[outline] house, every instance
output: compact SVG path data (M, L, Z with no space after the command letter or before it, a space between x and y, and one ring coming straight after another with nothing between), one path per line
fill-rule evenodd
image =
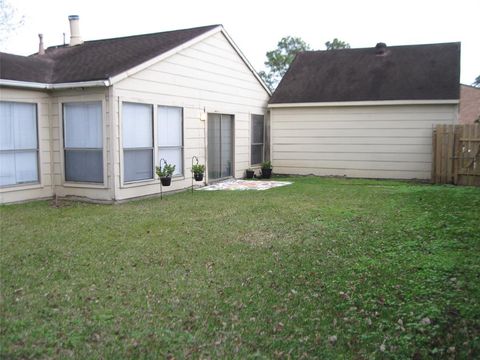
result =
M459 119L459 124L472 124L476 122L480 122L480 88L472 86L461 84L460 89L460 96Z
M387 47L385 43L379 43L375 48L347 49L324 51L310 51L299 53L269 101L271 133L271 159L276 173L328 175L369 178L416 179L430 179L432 156L432 130L436 124L456 124L458 119L460 60L460 43L450 43L423 45Z
M0 53L0 204L57 196L89 199L110 202L160 193L160 182L153 171L162 159L177 166L171 186L162 190L177 190L192 186L191 166L194 155L207 167L206 178L208 182L231 176L242 177L245 169L262 162L265 149L264 138L265 114L270 92L222 26L218 25L110 39L82 41L78 16L70 16L71 39L69 44L44 49L41 36L38 54L22 56Z

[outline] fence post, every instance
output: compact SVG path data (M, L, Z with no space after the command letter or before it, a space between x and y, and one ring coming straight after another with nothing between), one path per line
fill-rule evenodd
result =
M437 143L437 129L435 128L433 129L432 138L432 163L431 176L431 180L432 184L437 182L436 173L437 153L436 151Z

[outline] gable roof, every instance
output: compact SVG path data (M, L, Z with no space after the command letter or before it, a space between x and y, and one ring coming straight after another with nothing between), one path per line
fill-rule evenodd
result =
M1 66L0 73L0 79L48 83L54 84L59 83L80 82L98 80L105 80L166 52L221 25L212 25L201 27L117 38L87 41L80 45L74 46L63 45L47 48L44 55L36 54L26 57L2 53L0 55Z
M64 45L47 48L44 55L19 56L0 52L0 85L19 85L15 82L23 82L23 86L29 83L37 83L39 88L59 88L66 84L85 84L89 83L93 86L97 86L105 81L107 85L127 76L133 72L141 70L152 62L160 61L164 57L171 55L181 49L214 33L221 31L242 59L269 94L270 92L248 61L225 31L221 25L211 25L200 27L117 38L87 41L80 45L72 46Z
M371 101L388 100L448 100L459 99L460 59L460 43L444 43L436 44L387 47L383 54L378 54L376 48L349 49L301 52L296 57L272 96L268 104Z

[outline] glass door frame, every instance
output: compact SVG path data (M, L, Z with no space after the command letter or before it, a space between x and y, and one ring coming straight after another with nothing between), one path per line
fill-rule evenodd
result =
M217 113L207 113L207 129L206 133L207 151L206 158L207 170L206 168L207 182L209 183L221 181L229 178L233 178L235 173L235 117L233 114ZM222 173L221 166L223 160L221 156L222 154L222 119L225 117L229 118L231 122L231 129L230 133L231 139L231 161L230 174L226 176L221 176L217 178L210 178L211 166L214 166L210 162L210 157L209 153L210 147L214 145L209 143L209 133L208 128L211 123L210 121L213 116L220 116L220 124L219 128L217 141L219 142L220 149L219 172Z

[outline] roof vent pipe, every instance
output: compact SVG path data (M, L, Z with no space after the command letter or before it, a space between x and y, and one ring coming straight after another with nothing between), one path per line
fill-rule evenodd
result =
M38 55L44 55L45 53L44 45L43 40L43 34L38 34L39 40L39 46Z
M375 52L377 55L381 55L385 54L387 49L387 45L385 43L381 42L379 43L377 43L375 47Z
M70 15L68 17L70 24L70 35L71 33L69 46L74 46L79 45L83 43L83 41L80 34L79 17L78 15Z

